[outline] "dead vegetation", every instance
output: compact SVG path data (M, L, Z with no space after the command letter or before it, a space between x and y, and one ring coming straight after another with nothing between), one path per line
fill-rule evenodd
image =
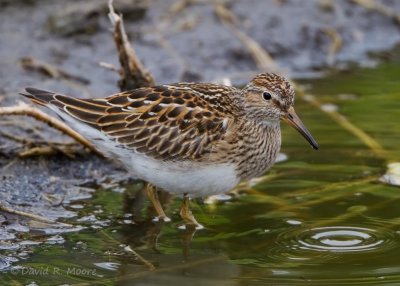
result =
M113 1L111 0L109 2L109 13L108 15L112 25L113 25L113 36L115 44L117 48L120 63L121 67L120 72L121 78L118 84L121 91L134 89L136 88L150 86L154 85L155 83L154 79L151 73L144 68L142 64L138 58L127 37L123 22L122 15L117 15L114 10L113 5Z
M54 117L50 116L39 109L26 104L23 102L19 102L19 104L15 106L5 107L0 107L0 115L17 116L15 115L24 116L29 116L34 118L47 124L51 127L56 129L69 136L81 144L86 148L94 152L97 152L90 142L88 141L78 133L65 124L65 123ZM61 144L53 144L53 146L40 147L34 146L34 150L28 150L23 152L23 157L29 156L27 154L35 155L52 154L57 153L64 148L64 153L73 155L65 149L69 145ZM30 140L25 138L14 136L9 133L8 138L18 142L22 142L31 143L31 145L37 145ZM40 153L41 149L44 153Z
M400 24L400 14L396 13L391 7L385 5L374 0L349 0L352 2L364 8L369 10L380 14L386 17L393 19L396 23Z
M48 63L42 62L31 57L23 57L25 58L21 58L20 62L23 68L29 70L38 72L55 79L64 79L72 81L75 81L82 84L88 84L89 80L81 76L71 74L59 68Z

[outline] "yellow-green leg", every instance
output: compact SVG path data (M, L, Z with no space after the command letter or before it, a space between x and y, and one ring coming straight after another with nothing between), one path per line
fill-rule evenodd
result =
M156 187L149 183L148 183L146 187L146 191L149 198L152 203L155 210L157 214L157 217L154 218L153 221L162 221L167 222L171 221L169 217L167 217L162 207L158 197L158 193Z
M180 211L180 215L183 220L185 224L186 228L202 229L205 227L204 226L197 222L197 221L193 215L191 210L190 209L189 198L187 194L184 194L183 199L182 205Z

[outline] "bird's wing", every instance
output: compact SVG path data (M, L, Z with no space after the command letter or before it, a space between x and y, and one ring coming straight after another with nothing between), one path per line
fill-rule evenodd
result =
M205 83L177 83L171 85L173 86L183 88L187 88L194 91L199 96L203 99L207 101L211 106L221 112L227 114L231 114L239 111L236 109L238 108L236 104L232 101L232 97L227 95L230 94L239 92L237 88L233 87L215 84Z
M189 160L199 158L206 153L210 152L212 143L223 137L227 129L229 118L217 104L212 102L190 87L173 85L169 86L161 86L141 88L116 94L103 99L79 99L32 88L26 88L24 95L30 98L35 102L44 105L51 104L76 119L104 133L110 138L123 147L158 159L171 160L177 158Z

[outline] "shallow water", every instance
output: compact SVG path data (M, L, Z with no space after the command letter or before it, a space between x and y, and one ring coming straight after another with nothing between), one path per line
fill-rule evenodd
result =
M332 119L328 114L300 99L296 103L297 111L321 146L318 152L313 151L297 133L288 127L284 126L282 151L289 158L276 164L265 177L240 187L228 201L208 204L193 202L192 209L196 216L207 228L195 233L178 229L180 219L178 214L180 199L165 198L167 211L172 219L172 223L160 224L151 222L152 211L144 197L140 183L127 186L125 194L101 189L96 192L93 199L75 202L69 207L74 210L81 208L78 221L71 219L66 222L87 226L85 230L50 237L26 235L32 244L25 255L7 256L7 250L1 250L0 267L7 269L1 274L3 283L50 285L64 283L75 285L88 285L94 283L116 285L218 285L400 285L400 188L379 180L386 171L388 162L400 162L400 119L400 82L399 58L393 57L390 62L371 69L356 69L352 72L337 73L324 79L300 82L307 88L307 93L313 94L326 110L336 110L382 146L385 152L375 152L361 140ZM128 244L135 253L127 253L124 249Z

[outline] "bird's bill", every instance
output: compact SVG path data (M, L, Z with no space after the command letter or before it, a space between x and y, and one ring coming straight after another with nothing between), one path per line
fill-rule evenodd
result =
M282 118L293 127L309 142L313 149L317 150L318 149L318 145L317 143L305 126L301 120L296 113L293 107L290 107L287 112L286 116Z

